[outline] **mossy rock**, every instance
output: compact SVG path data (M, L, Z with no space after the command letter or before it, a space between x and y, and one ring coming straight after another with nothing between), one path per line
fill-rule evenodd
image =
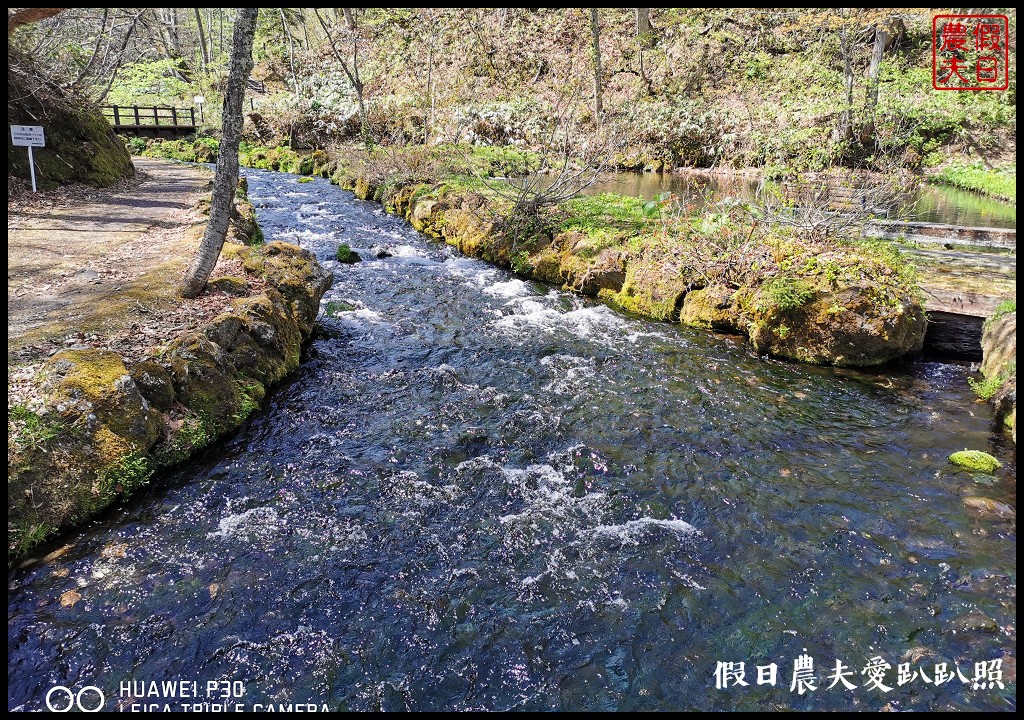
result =
M208 291L213 292L220 292L232 296L245 297L249 292L250 286L247 280L243 278L235 276L221 276L210 280L207 284Z
M315 179L312 177L301 177L296 181L300 184L306 184L315 182Z
M276 383L299 366L302 337L298 328L290 316L290 310L284 298L275 290L271 288L260 295L237 302L232 312L219 315L204 328L205 335L222 349L237 372L265 386Z
M377 189L377 185L364 177L358 177L354 183L353 191L356 197L363 200L368 200L372 199Z
M335 259L339 262L345 264L354 264L362 261L361 256L350 248L347 244L340 244L337 249L335 255Z
M603 293L612 304L628 312L644 317L665 321L674 321L678 319L684 298L689 286L687 280L676 270L667 266L663 261L663 256L652 247L638 257L629 259L626 270L625 280L621 290L614 295Z
M409 215L409 220L414 229L425 234L430 235L436 238L441 238L441 233L442 223L439 223L435 213L435 208L439 206L439 201L432 199L421 198L413 203Z
M73 183L81 183L97 187L105 187L133 176L135 169L128 151L98 108L82 98L69 96L64 89L41 75L32 78L33 87L26 87L27 78L21 73L14 71L15 66L22 69L34 67L26 60L9 57L8 86L8 124L44 125L46 147L34 148L37 183L40 188L50 189ZM8 132L8 174L26 179L30 177L26 148L13 146Z
M94 431L104 429L114 436L129 439L136 447L147 447L155 441L160 429L159 414L149 406L118 354L108 350L98 349L64 350L54 355L46 365L47 404L73 423L85 417L87 429Z
M832 292L816 292L805 302L797 307L782 309L776 306L757 303L753 315L750 338L757 352L810 363L843 366L873 366L886 363L906 355L918 354L922 348L927 321L919 299L908 295L892 303L879 299L870 287L851 287Z
M973 450L964 450L952 453L949 457L949 462L963 469L973 472L991 474L1002 467L1001 463L993 456L981 451Z
M333 274L323 268L309 251L287 243L274 241L255 248L239 247L238 254L247 272L264 277L284 298L303 335L307 336L312 331L319 309L320 299L333 283Z
M162 366L152 360L148 360L137 363L131 367L130 374L143 397L155 408L165 412L171 408L174 400L174 393L173 384L170 376Z
M690 291L685 296L680 318L681 323L685 325L727 333L745 334L747 323L743 309L745 305L744 298L750 291L746 289L736 290L720 285L714 285L709 287Z

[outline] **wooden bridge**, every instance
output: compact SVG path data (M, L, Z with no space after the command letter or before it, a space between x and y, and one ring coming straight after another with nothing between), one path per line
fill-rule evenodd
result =
M148 107L132 106L114 106L101 107L104 115L117 133L141 137L164 138L179 138L192 134L197 130L195 107L179 108L170 106L152 106Z

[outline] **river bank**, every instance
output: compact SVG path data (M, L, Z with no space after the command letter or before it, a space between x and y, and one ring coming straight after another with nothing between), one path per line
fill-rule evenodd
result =
M641 199L609 193L580 197L521 213L530 200L505 178L529 171L536 159L531 154L506 148L435 148L413 147L330 155L321 151L303 155L286 148L244 148L241 161L248 166L323 176L361 198L378 200L389 211L405 217L417 229L444 240L465 254L491 261L526 278L543 280L591 296L639 316L744 335L758 353L805 362L855 366L879 365L921 351L927 322L913 269L887 243L847 243L827 236L811 237L762 223L740 209L707 211L675 203L650 209ZM152 144L146 152L187 160L208 158L215 149L209 141Z
M168 474L142 498L63 538L52 557L12 575L9 599L10 707L37 709L52 684L95 683L114 705L121 680L238 678L246 703L313 702L339 710L798 709L1007 710L1015 703L1015 455L1007 437L992 435L989 409L973 402L966 365L913 360L878 372L766 360L751 353L741 339L622 314L585 296L521 278L414 231L408 222L319 179L254 170L247 173L252 200L265 233L312 251L336 279L303 365L233 437ZM804 653L829 670L841 659L858 689L790 693L788 684L715 690L716 662L776 663L782 672ZM967 675L982 661L1002 660L1004 688L973 689L968 682L924 683L940 662ZM964 448L987 450L1003 464L991 475L960 470L946 456ZM862 669L877 655L889 662L886 694L864 686ZM335 260L340 243L365 258L348 266ZM896 665L920 672L912 684L896 686Z
M150 161L143 164L146 180L126 191L135 201L125 205L116 193L95 192L86 202L46 203L45 198L9 216L9 259L8 452L9 561L22 556L54 532L83 521L145 485L158 469L172 466L235 428L257 407L267 388L297 367L301 342L308 337L330 277L307 252L282 243L248 247L259 236L250 205L242 194L225 251L207 291L194 302L177 298L177 280L192 257L205 227L203 198L210 178L206 171ZM44 254L60 248L60 262L51 262Z

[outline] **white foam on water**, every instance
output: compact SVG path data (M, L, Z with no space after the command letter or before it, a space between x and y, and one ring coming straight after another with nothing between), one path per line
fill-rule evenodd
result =
M563 354L556 354L542 358L540 362L542 366L549 368L553 375L553 379L543 388L546 392L563 393L578 389L596 374L596 364L594 358L587 358Z
M462 258L452 258L445 261L443 265L448 274L463 278L482 288L488 285L493 278L498 274L498 270L487 266L477 260Z
M497 297L512 298L527 296L533 294L533 291L529 285L522 280L514 279L509 281L496 283L488 286L483 289L484 293Z
M217 537L255 539L267 539L275 534L279 528L279 517L277 511L271 507L256 507L239 513L229 514L220 520L217 532L207 534L208 538Z
M675 519L669 520L644 517L621 524L595 526L591 531L594 536L614 538L624 544L637 544L651 528L658 527L669 530L683 538L689 538L702 536L701 532L694 526L682 520Z
M622 329L627 326L623 319L615 315L613 311L604 306L587 307L564 312L533 299L527 299L518 303L513 313L505 315L494 322L493 326L503 331L519 336L534 336L538 330L550 333L568 332L582 338L599 338L611 341L623 339Z

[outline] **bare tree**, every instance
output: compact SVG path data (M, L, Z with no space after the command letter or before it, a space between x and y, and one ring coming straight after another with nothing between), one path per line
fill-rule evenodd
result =
M210 62L210 58L207 53L206 37L204 30L203 23L199 8L194 8L195 17L199 39L199 43L201 66L204 73L206 73Z
M354 18L350 9L345 9L345 15L348 26L348 32L352 40L351 69L342 56L338 49L334 38L327 24L321 15L319 9L313 10L326 36L329 45L335 58L341 66L356 94L361 123L361 131L365 139L368 137L368 123L363 92L364 84L360 77L358 59L358 37Z
M258 9L240 7L234 28L229 73L222 112L223 122L219 153L215 176L210 216L198 253L182 282L181 293L183 297L194 298L202 292L215 266L225 240L232 211L235 191L238 180L239 159L238 154L243 122L243 105L245 90L253 64L252 53Z
M602 82L602 71L600 47L600 34L598 9L594 6L590 11L590 20L592 40L593 65L594 75L594 95L595 125L600 126L603 113Z

